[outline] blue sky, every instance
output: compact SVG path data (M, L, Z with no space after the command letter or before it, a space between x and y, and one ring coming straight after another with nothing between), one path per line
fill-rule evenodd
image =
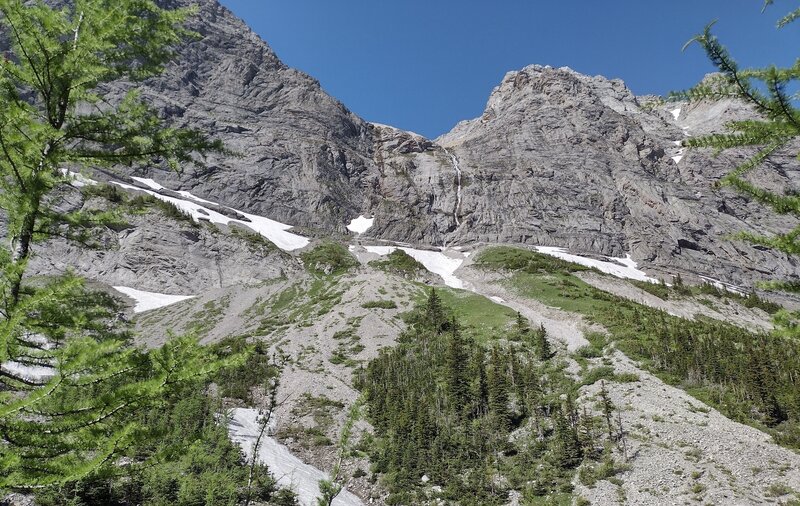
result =
M777 31L775 21L795 6L793 2L779 0L762 15L762 0L575 0L566 2L527 0L343 0L220 0L265 39L285 63L317 78L326 90L363 118L435 137L451 129L457 121L479 116L490 93L506 72L534 63L558 67L567 66L583 73L623 79L636 94L661 93L689 87L712 69L697 45L681 52L683 44L712 20L718 19L715 32L744 66L791 65L800 46L800 23Z

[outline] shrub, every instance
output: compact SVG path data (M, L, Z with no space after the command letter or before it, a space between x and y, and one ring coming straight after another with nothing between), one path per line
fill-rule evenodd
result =
M358 262L342 244L330 241L325 241L311 250L301 254L301 257L307 269L313 273L325 275L341 275L357 266Z
M366 309L378 308L383 309L396 309L397 305L394 300L386 299L388 300L381 300L369 301L363 304L362 303L362 307Z

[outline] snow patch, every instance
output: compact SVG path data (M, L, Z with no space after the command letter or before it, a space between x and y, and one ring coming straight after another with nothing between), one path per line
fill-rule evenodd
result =
M681 113L681 108L677 108L670 111L675 121L677 121Z
M180 190L175 192L186 198L193 200L197 202L218 206L219 204L216 202L210 201L196 196L187 191Z
M163 307L196 297L194 296L170 295L144 291L122 286L113 286L114 289L133 299L136 303L133 309L134 313L138 313Z
M330 478L326 473L302 461L291 453L287 448L268 435L261 438L257 457L259 462L266 464L279 486L292 489L297 495L298 501L302 506L314 506L320 494L319 485L320 480ZM236 408L231 410L228 428L229 435L233 441L241 446L248 458L252 458L254 445L260 431L257 409ZM364 506L363 502L356 496L344 488L332 502L332 506Z
M352 232L359 234L362 234L372 227L374 222L374 218L367 218L361 215L357 218L353 219L350 223L346 228Z
M619 258L607 257L609 261L598 260L568 253L565 249L556 247L537 246L536 250L541 253L553 256L568 261L589 267L593 267L603 272L620 278L624 278L655 283L659 283L659 280L647 276L646 273L638 269L635 260L634 262L628 254L625 258Z
M79 173L67 170L68 169L61 169L62 176L63 175L71 180L70 183L73 187L80 188L89 185L89 186L97 184L97 181L86 177Z
M246 226L267 239L283 250L290 251L302 248L309 244L309 240L302 236L287 232L292 226L288 225L263 217L247 213L225 206L229 209L246 218L246 220L234 219L201 205L203 203L217 205L216 203L199 198L186 191L177 192L189 200L166 196L156 192L118 182L111 182L125 189L135 190L144 192L158 199L172 204L196 221L206 220L216 224L228 225L233 222Z
M131 177L131 179L145 185L154 190L161 190L166 188L164 187L153 180L153 179L137 177Z
M445 285L457 289L465 289L465 283L453 274L462 264L466 256L458 252L454 252L458 257L451 256L441 252L414 249L405 247L383 246L364 246L368 252L380 255L387 255L395 250L400 249L419 262L429 271L439 275L443 280Z
M746 295L746 291L740 287L732 284L728 283L709 277L700 275L700 277L703 281L708 283L716 287L717 289L724 290L735 293L741 295Z

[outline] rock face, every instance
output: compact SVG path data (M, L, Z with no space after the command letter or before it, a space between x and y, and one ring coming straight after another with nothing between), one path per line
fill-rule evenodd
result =
M559 245L580 251L620 256L629 251L634 259L666 273L682 270L744 283L765 274L787 277L796 275L796 266L785 258L726 238L737 231L770 232L786 228L787 219L773 217L760 206L750 204L732 192L714 190L713 185L720 177L741 162L746 153L738 150L713 159L708 153L691 151L681 158L676 143L688 135L709 133L711 126L749 113L743 106L734 103L658 106L651 110L619 81L585 76L567 69L532 66L509 74L493 92L482 117L460 124L437 141L459 157L466 181L461 208L463 225L455 232L459 240ZM759 183L777 188L795 188L800 181L797 164L788 156L776 159L774 168L756 173Z
M240 20L214 0L169 0L170 6L198 4L199 12L188 25L202 37L182 47L174 63L168 66L165 73L139 87L145 100L157 107L174 123L200 129L212 136L222 139L235 156L224 155L212 156L203 171L186 171L181 175L155 170L151 174L154 179L202 195L295 225L343 231L348 218L357 216L363 200L360 184L364 174L371 166L371 138L367 124L322 90L316 80L281 63L269 47ZM120 95L129 85L121 84L108 90L112 97Z
M570 70L536 66L508 73L491 95L482 117L462 123L436 141L408 132L363 121L322 90L315 79L285 66L262 40L216 0L162 0L171 5L199 4L200 11L190 24L202 39L186 44L164 74L139 86L142 94L172 122L201 129L223 140L238 156L211 156L207 168L175 174L155 168L147 175L165 185L323 235L346 233L345 225L359 214L376 216L368 237L433 246L487 242L501 242L561 246L578 252L620 256L630 253L635 261L667 277L675 273L705 275L741 285L769 276L797 279L797 266L787 257L726 238L737 231L773 232L792 225L729 191L716 190L712 185L747 154L735 151L714 158L702 151L683 153L675 141L716 128L726 118L747 117L752 113L737 103L645 106L648 99L635 97L621 81L582 75ZM788 153L754 176L773 188L799 188L798 165ZM122 83L108 87L110 97L119 96L130 86Z

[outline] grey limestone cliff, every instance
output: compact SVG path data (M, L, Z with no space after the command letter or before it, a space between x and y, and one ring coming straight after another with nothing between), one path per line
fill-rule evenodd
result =
M738 150L715 157L700 151L684 152L675 144L686 136L708 132L727 119L752 114L738 103L647 105L648 99L635 96L621 81L582 75L569 69L534 66L508 73L491 95L482 117L461 123L437 140L364 121L326 93L316 80L283 64L265 42L216 0L202 0L190 26L202 36L182 47L163 75L138 86L146 100L160 109L170 122L199 128L222 140L236 155L216 155L204 170L185 170L180 175L153 167L148 176L173 189L188 189L196 195L302 228L312 236L345 233L345 224L360 214L375 216L375 224L364 237L434 246L488 242L562 246L578 253L617 256L630 255L644 266L666 277L677 272L710 276L740 285L765 277L797 278L797 264L782 255L730 240L729 235L742 230L770 232L786 229L791 224L730 191L716 189L713 184L747 154ZM754 176L774 188L798 188L798 163L787 152ZM111 98L120 96L131 84L117 83L106 91ZM189 0L170 0L170 4L183 5Z

